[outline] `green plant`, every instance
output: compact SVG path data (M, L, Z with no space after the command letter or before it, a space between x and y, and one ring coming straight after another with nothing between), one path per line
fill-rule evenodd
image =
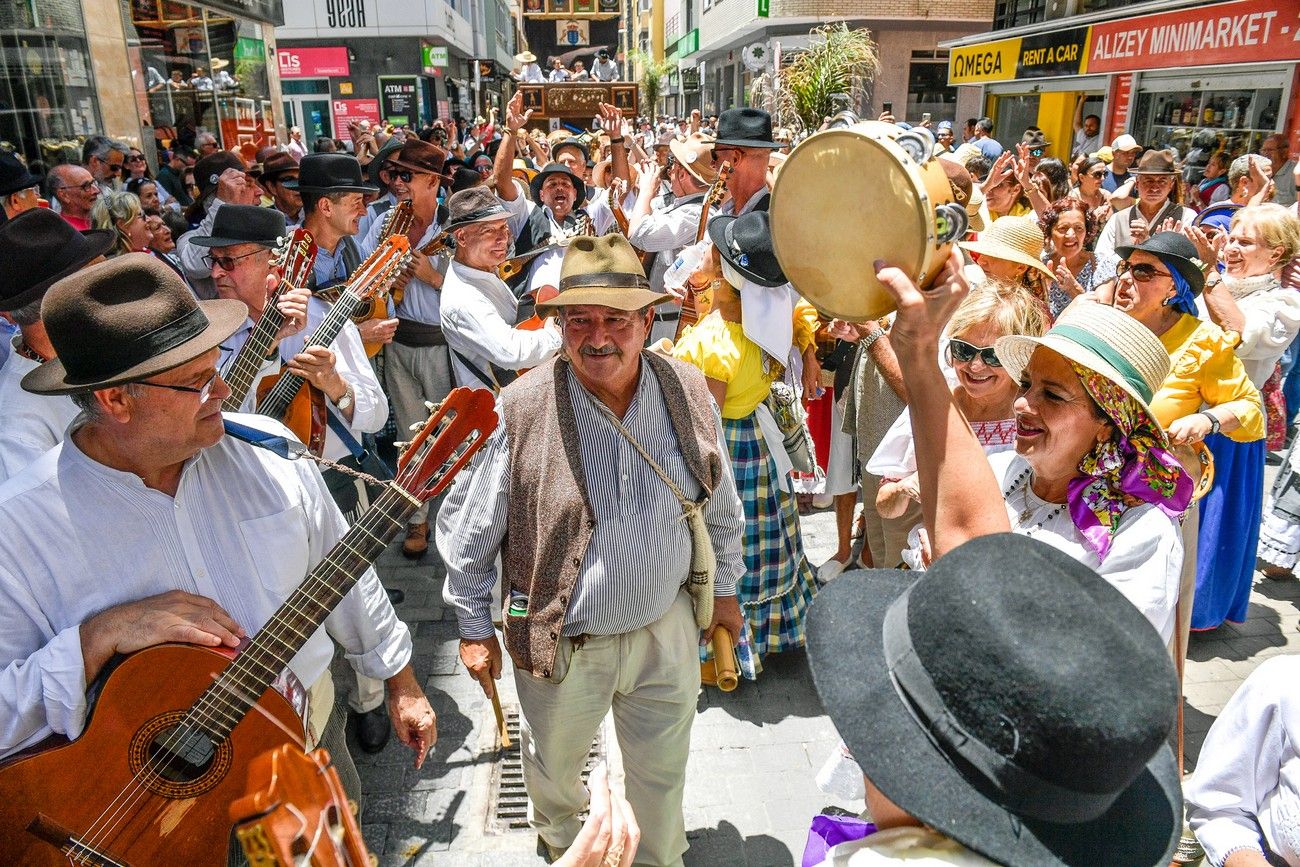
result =
M641 72L638 81L641 91L641 114L652 116L657 113L658 105L662 92L664 79L677 69L676 60L655 60L651 55L638 50L631 53L631 59Z
M825 118L835 113L834 95L847 94L852 106L859 106L867 100L880 64L877 46L868 29L851 29L841 22L813 29L809 49L799 53L777 73L765 73L757 78L751 87L751 103L772 113L776 125L791 128L795 133L816 130Z

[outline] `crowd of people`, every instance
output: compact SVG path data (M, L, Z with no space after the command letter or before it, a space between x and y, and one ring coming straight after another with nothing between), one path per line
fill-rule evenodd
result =
M773 181L803 139L753 107L711 116L632 118L606 103L585 133L539 131L517 93L502 115L412 129L355 123L347 140L241 150L163 151L154 173L140 150L99 135L86 139L82 161L38 169L0 153L0 308L10 329L0 359L0 757L85 729L88 689L115 656L169 641L233 647L256 632L361 514L395 466L400 441L457 387L492 391L500 423L442 500L416 508L397 533L405 558L442 561L465 669L492 698L509 654L526 738L521 757L540 854L553 864L680 864L688 846L681 801L698 695L731 637L744 679L762 679L765 659L807 648L817 688L845 743L820 774L827 791L866 800L869 816L823 863L1168 864L1188 819L1214 867L1300 862L1300 738L1291 658L1260 667L1213 728L1189 782L1170 748L1190 634L1244 621L1255 571L1290 582L1300 553L1300 455L1289 449L1300 390L1300 226L1286 137L1272 136L1259 154L1211 153L1197 178L1183 157L1121 136L1102 147L1099 118L1078 116L1067 159L1034 128L1005 148L987 118L920 126L970 224L931 283L919 286L880 250L874 276L896 312L878 322L829 319L788 280L773 237ZM369 569L288 666L306 695L306 743L328 747L347 791L360 791L344 731L365 751L381 751L394 730L421 762L437 731L393 592ZM325 416L314 463L283 461L265 442L296 436L265 412L264 389L286 374L303 380ZM331 313L394 235L410 248L379 302L338 323ZM580 778L594 734L611 711L624 760L626 798ZM803 548L801 512L833 505L840 545L832 559L814 565ZM302 285L284 285L285 239L302 229L315 253ZM590 73L555 62L549 81L604 77L602 51ZM337 644L356 675L336 686L327 666ZM1265 490L1265 460L1286 448L1276 484ZM519 81L542 80L535 56L522 54Z

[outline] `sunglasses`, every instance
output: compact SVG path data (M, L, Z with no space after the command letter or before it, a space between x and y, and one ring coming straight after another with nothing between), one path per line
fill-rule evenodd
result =
M950 338L948 346L948 350L953 362L968 363L974 360L977 355L986 366L1001 368L1002 364L996 354L994 347L979 347L956 338Z
M202 258L203 263L210 269L215 266L220 266L223 270L228 272L233 270L236 262L266 251L262 250L254 250L252 252L238 256L220 256L209 254L204 255Z
M1028 151L1029 155L1033 157L1042 157L1045 152L1043 148L1033 148Z
M429 172L417 172L404 169L400 169L393 172L394 175L404 183L411 183L414 178L418 176L428 176L433 174Z
M1129 273L1135 282L1144 283L1149 282L1157 276L1169 277L1173 276L1168 272L1159 270L1155 266L1145 263L1131 264L1126 260L1121 260L1116 267L1117 277Z
M125 162L129 163L142 162L144 161L144 157L139 155L133 155L126 158Z
M1106 173L1104 169L1101 171L1091 171L1087 173L1086 172L1087 176L1097 179L1103 179Z

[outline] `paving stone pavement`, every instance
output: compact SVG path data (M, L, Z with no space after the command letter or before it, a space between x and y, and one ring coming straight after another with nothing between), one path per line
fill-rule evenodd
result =
M406 561L395 544L377 564L385 585L407 594L398 612L414 631L414 664L438 716L438 744L420 772L413 769L410 751L393 739L381 754L368 756L353 748L364 789L362 828L368 846L383 865L449 865L511 867L545 863L534 854L535 836L526 830L501 833L488 831L489 791L494 761L495 724L491 705L458 661L455 615L440 601L444 572L433 550L420 564ZM821 808L833 804L860 811L862 803L838 803L817 789L813 777L839 741L815 694L803 652L770 657L759 680L726 695L709 688L702 693L693 732L684 807L690 847L684 862L691 867L783 867L800 863L808 822ZM1211 723L1241 681L1267 656L1300 651L1300 581L1274 582L1257 575L1247 622L1194 636L1189 648L1185 709L1189 771ZM803 519L805 544L814 565L823 561L835 550L834 515L820 511ZM507 710L516 703L508 660L501 691ZM335 668L340 695L349 689L346 668ZM610 765L617 776L621 763L614 747Z

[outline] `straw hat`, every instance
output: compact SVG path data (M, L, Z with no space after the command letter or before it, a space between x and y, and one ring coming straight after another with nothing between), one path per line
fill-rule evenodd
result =
M531 52L526 50L514 56L514 59L522 64L529 64L537 62L537 57Z
M1055 274L1041 259L1044 243L1044 235L1033 218L1021 216L1006 216L996 220L976 241L964 241L959 243L960 247L973 253L1014 262L1039 270L1049 279L1055 279Z
M680 166L700 182L710 185L716 181L717 173L711 164L711 153L714 142L713 137L700 132L691 134L685 141L674 140L669 142L670 151Z
M621 310L637 310L671 299L670 294L652 291L637 254L625 237L619 234L574 237L567 246L562 264L558 295L546 303L537 304L536 313L543 317L555 312L558 307L577 305L599 305Z
M1067 307L1046 334L1040 337L1013 335L1000 338L995 344L997 357L1013 381L1019 380L1035 349L1041 345L1114 382L1139 404L1158 431L1162 428L1149 407L1152 397L1165 381L1170 371L1170 358L1159 338L1134 318L1112 307L1081 298Z

